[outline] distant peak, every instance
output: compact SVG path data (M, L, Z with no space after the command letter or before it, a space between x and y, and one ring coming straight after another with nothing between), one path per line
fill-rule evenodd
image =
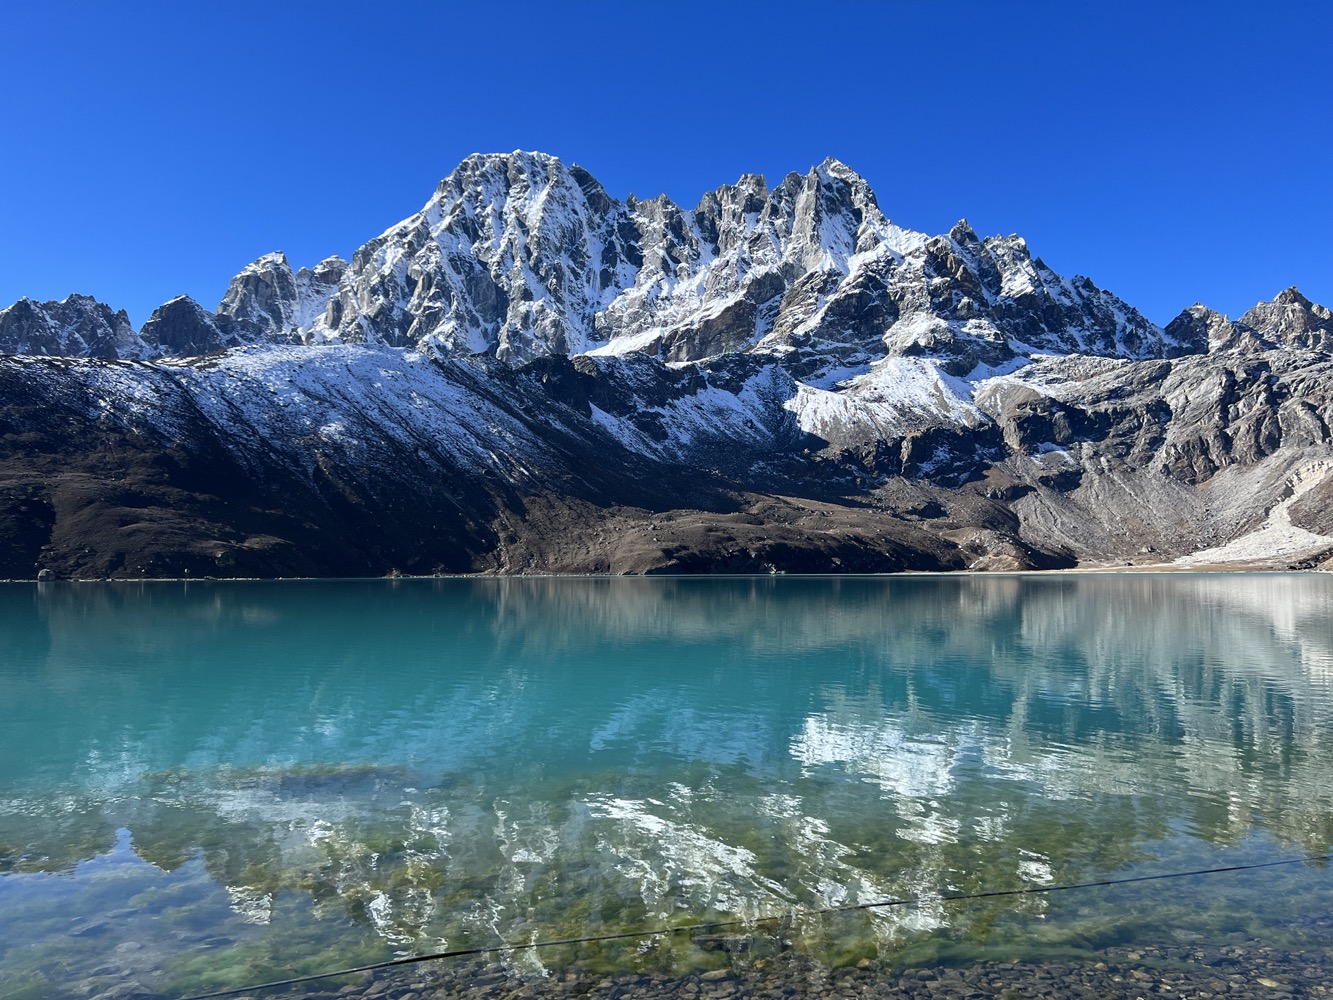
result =
M538 151L515 150L507 153L475 153L468 156L450 174L446 181L458 175L473 176L483 173L495 173L500 172L508 174L516 170L522 173L547 173L553 168L563 171L567 168L556 156Z
M980 242L976 233L965 218L958 221L952 228L949 233L949 237L960 244L969 245Z
M0 309L0 316L12 315L17 316L37 316L42 310L41 305L27 296L23 296L7 307Z
M274 268L290 268L289 262L283 251L274 251L261 256L245 267L245 271L251 271L266 270Z
M1223 324L1230 323L1230 318L1226 315L1201 302L1196 302L1181 312L1176 321L1188 317L1206 323L1219 323Z
M202 308L189 294L181 294L168 300L158 307L160 309L171 307L191 306L202 309Z
M1274 300L1274 304L1285 305L1296 305L1309 308L1312 304L1311 301L1304 296L1299 290L1297 286L1293 285L1278 293Z
M842 161L830 156L825 158L813 171L821 175L849 182L863 181L862 177L853 169Z
M332 271L342 272L347 268L348 262L342 257L337 255L333 255L317 263L312 270L316 273L326 273Z

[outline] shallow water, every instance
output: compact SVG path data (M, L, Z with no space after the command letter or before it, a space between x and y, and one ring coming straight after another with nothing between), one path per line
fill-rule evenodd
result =
M798 950L826 963L967 961L970 957L1066 955L1141 939L1309 945L1333 884L1324 867L1307 865L1073 892L948 902L939 897L1323 854L1333 837L1333 578L1312 575L915 578L480 580L0 585L0 996L88 996L130 980L176 995L346 967L402 955L735 917L753 918L910 895L923 903L793 921L745 945ZM603 945L501 952L512 973L708 967L727 957L712 936L681 934Z

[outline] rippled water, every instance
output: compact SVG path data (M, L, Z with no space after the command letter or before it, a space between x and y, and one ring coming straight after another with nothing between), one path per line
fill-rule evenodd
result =
M1072 954L1138 938L1223 942L1242 934L1286 944L1308 939L1310 919L1327 913L1333 879L1317 865L1055 894L948 903L938 897L1325 853L1333 839L1333 579L1321 576L1143 576L932 578L484 580L0 586L0 997L88 995L131 980L177 995L433 951L924 895L923 904L791 921L776 937L827 962ZM682 934L607 945L503 953L517 975L562 968L688 967L717 961L714 941Z

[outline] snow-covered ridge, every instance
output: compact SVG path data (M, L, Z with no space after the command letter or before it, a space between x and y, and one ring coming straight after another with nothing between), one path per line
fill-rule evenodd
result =
M0 351L68 356L138 358L190 355L254 343L353 344L412 348L448 358L486 353L512 365L551 355L644 353L672 362L694 361L736 351L783 352L793 348L838 360L925 355L956 376L1038 352L1144 359L1207 351L1208 331L1185 321L1161 328L1087 278L1055 275L1017 236L980 237L963 221L944 235L928 236L891 223L865 180L834 158L770 186L761 175L747 175L704 194L692 209L665 198L616 200L586 169L538 152L470 156L444 179L422 209L363 245L348 262L335 257L295 271L282 253L268 253L240 271L213 313L184 298L165 304L137 333L89 298L73 297L63 303L21 303L0 312ZM1295 294L1255 320L1307 341L1327 339L1327 315Z

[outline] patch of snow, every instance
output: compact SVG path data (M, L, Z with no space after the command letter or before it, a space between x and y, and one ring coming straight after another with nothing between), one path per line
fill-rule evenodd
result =
M922 358L889 356L872 363L869 371L826 389L798 382L796 395L783 405L794 414L802 431L828 439L849 426L862 425L873 429L883 440L899 437L925 422L978 426L987 422L985 415L972 403L972 383L946 375L934 362Z
M652 328L639 333L614 337L602 345L587 350L582 353L591 356L621 356L645 351L659 343L664 333L661 328Z
M1043 442L1036 445L1029 456L1037 460L1049 455L1062 458L1076 465L1075 461L1066 447L1060 444L1052 442Z
M862 363L850 365L842 365L836 364L826 369L817 376L804 380L801 384L810 388L828 391L842 388L853 379L866 374L870 371L872 363L868 360Z
M987 380L1011 375L1030 364L1032 359L1028 355L1032 352L1024 346L1011 341L1011 346L1019 355L997 366L979 364L961 380L973 385L974 394L978 384Z

